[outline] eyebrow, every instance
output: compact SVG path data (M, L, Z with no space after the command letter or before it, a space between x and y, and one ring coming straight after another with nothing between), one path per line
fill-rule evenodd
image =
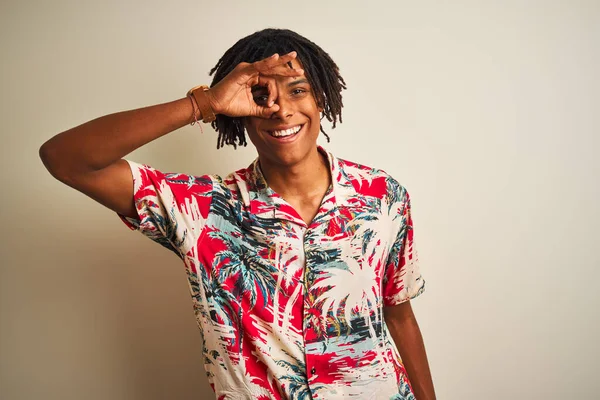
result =
M306 83L308 84L309 83L308 80L303 78L304 79L301 79L288 83L288 87L290 87L301 84Z
M291 82L286 86L291 87L302 84L309 84L308 80L304 78ZM261 86L257 85L253 87L252 86L251 91L252 93L257 92L263 91L267 91L268 90L266 86Z

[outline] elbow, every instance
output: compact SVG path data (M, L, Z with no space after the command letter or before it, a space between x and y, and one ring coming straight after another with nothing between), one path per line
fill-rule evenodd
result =
M64 163L61 163L61 158L60 154L52 144L50 140L42 145L39 149L39 156L43 164L50 174L55 178L60 181L65 182L67 174L64 167Z
M51 146L47 140L39 149L38 153L41 160L46 169L51 173L52 173L52 150Z

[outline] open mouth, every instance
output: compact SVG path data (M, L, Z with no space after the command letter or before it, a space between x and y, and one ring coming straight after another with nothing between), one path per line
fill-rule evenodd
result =
M266 131L274 138L282 140L291 138L298 134L304 125L296 125L296 126L283 130L278 130Z

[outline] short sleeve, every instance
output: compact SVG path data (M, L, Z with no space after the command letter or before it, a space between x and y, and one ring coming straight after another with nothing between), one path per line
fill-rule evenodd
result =
M391 306L399 304L414 298L424 291L425 282L421 275L417 253L414 242L414 230L411 212L410 197L406 189L402 188L400 215L401 221L398 233L390 251L386 265L383 281L383 296L384 306Z
M212 198L213 180L209 175L199 177L190 175L173 173L164 173L149 166L126 160L130 167L133 179L134 202L137 212L137 218L132 218L117 214L128 227L133 230L138 230L147 237L181 256L189 251L196 243L206 223L210 208Z

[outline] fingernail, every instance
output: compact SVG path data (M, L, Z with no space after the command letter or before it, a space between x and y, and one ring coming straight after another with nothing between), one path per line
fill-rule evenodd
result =
M274 102L275 101L270 101L268 104L268 106L269 108L273 106Z
M304 70L302 69L297 69L298 73L303 74L304 72Z

